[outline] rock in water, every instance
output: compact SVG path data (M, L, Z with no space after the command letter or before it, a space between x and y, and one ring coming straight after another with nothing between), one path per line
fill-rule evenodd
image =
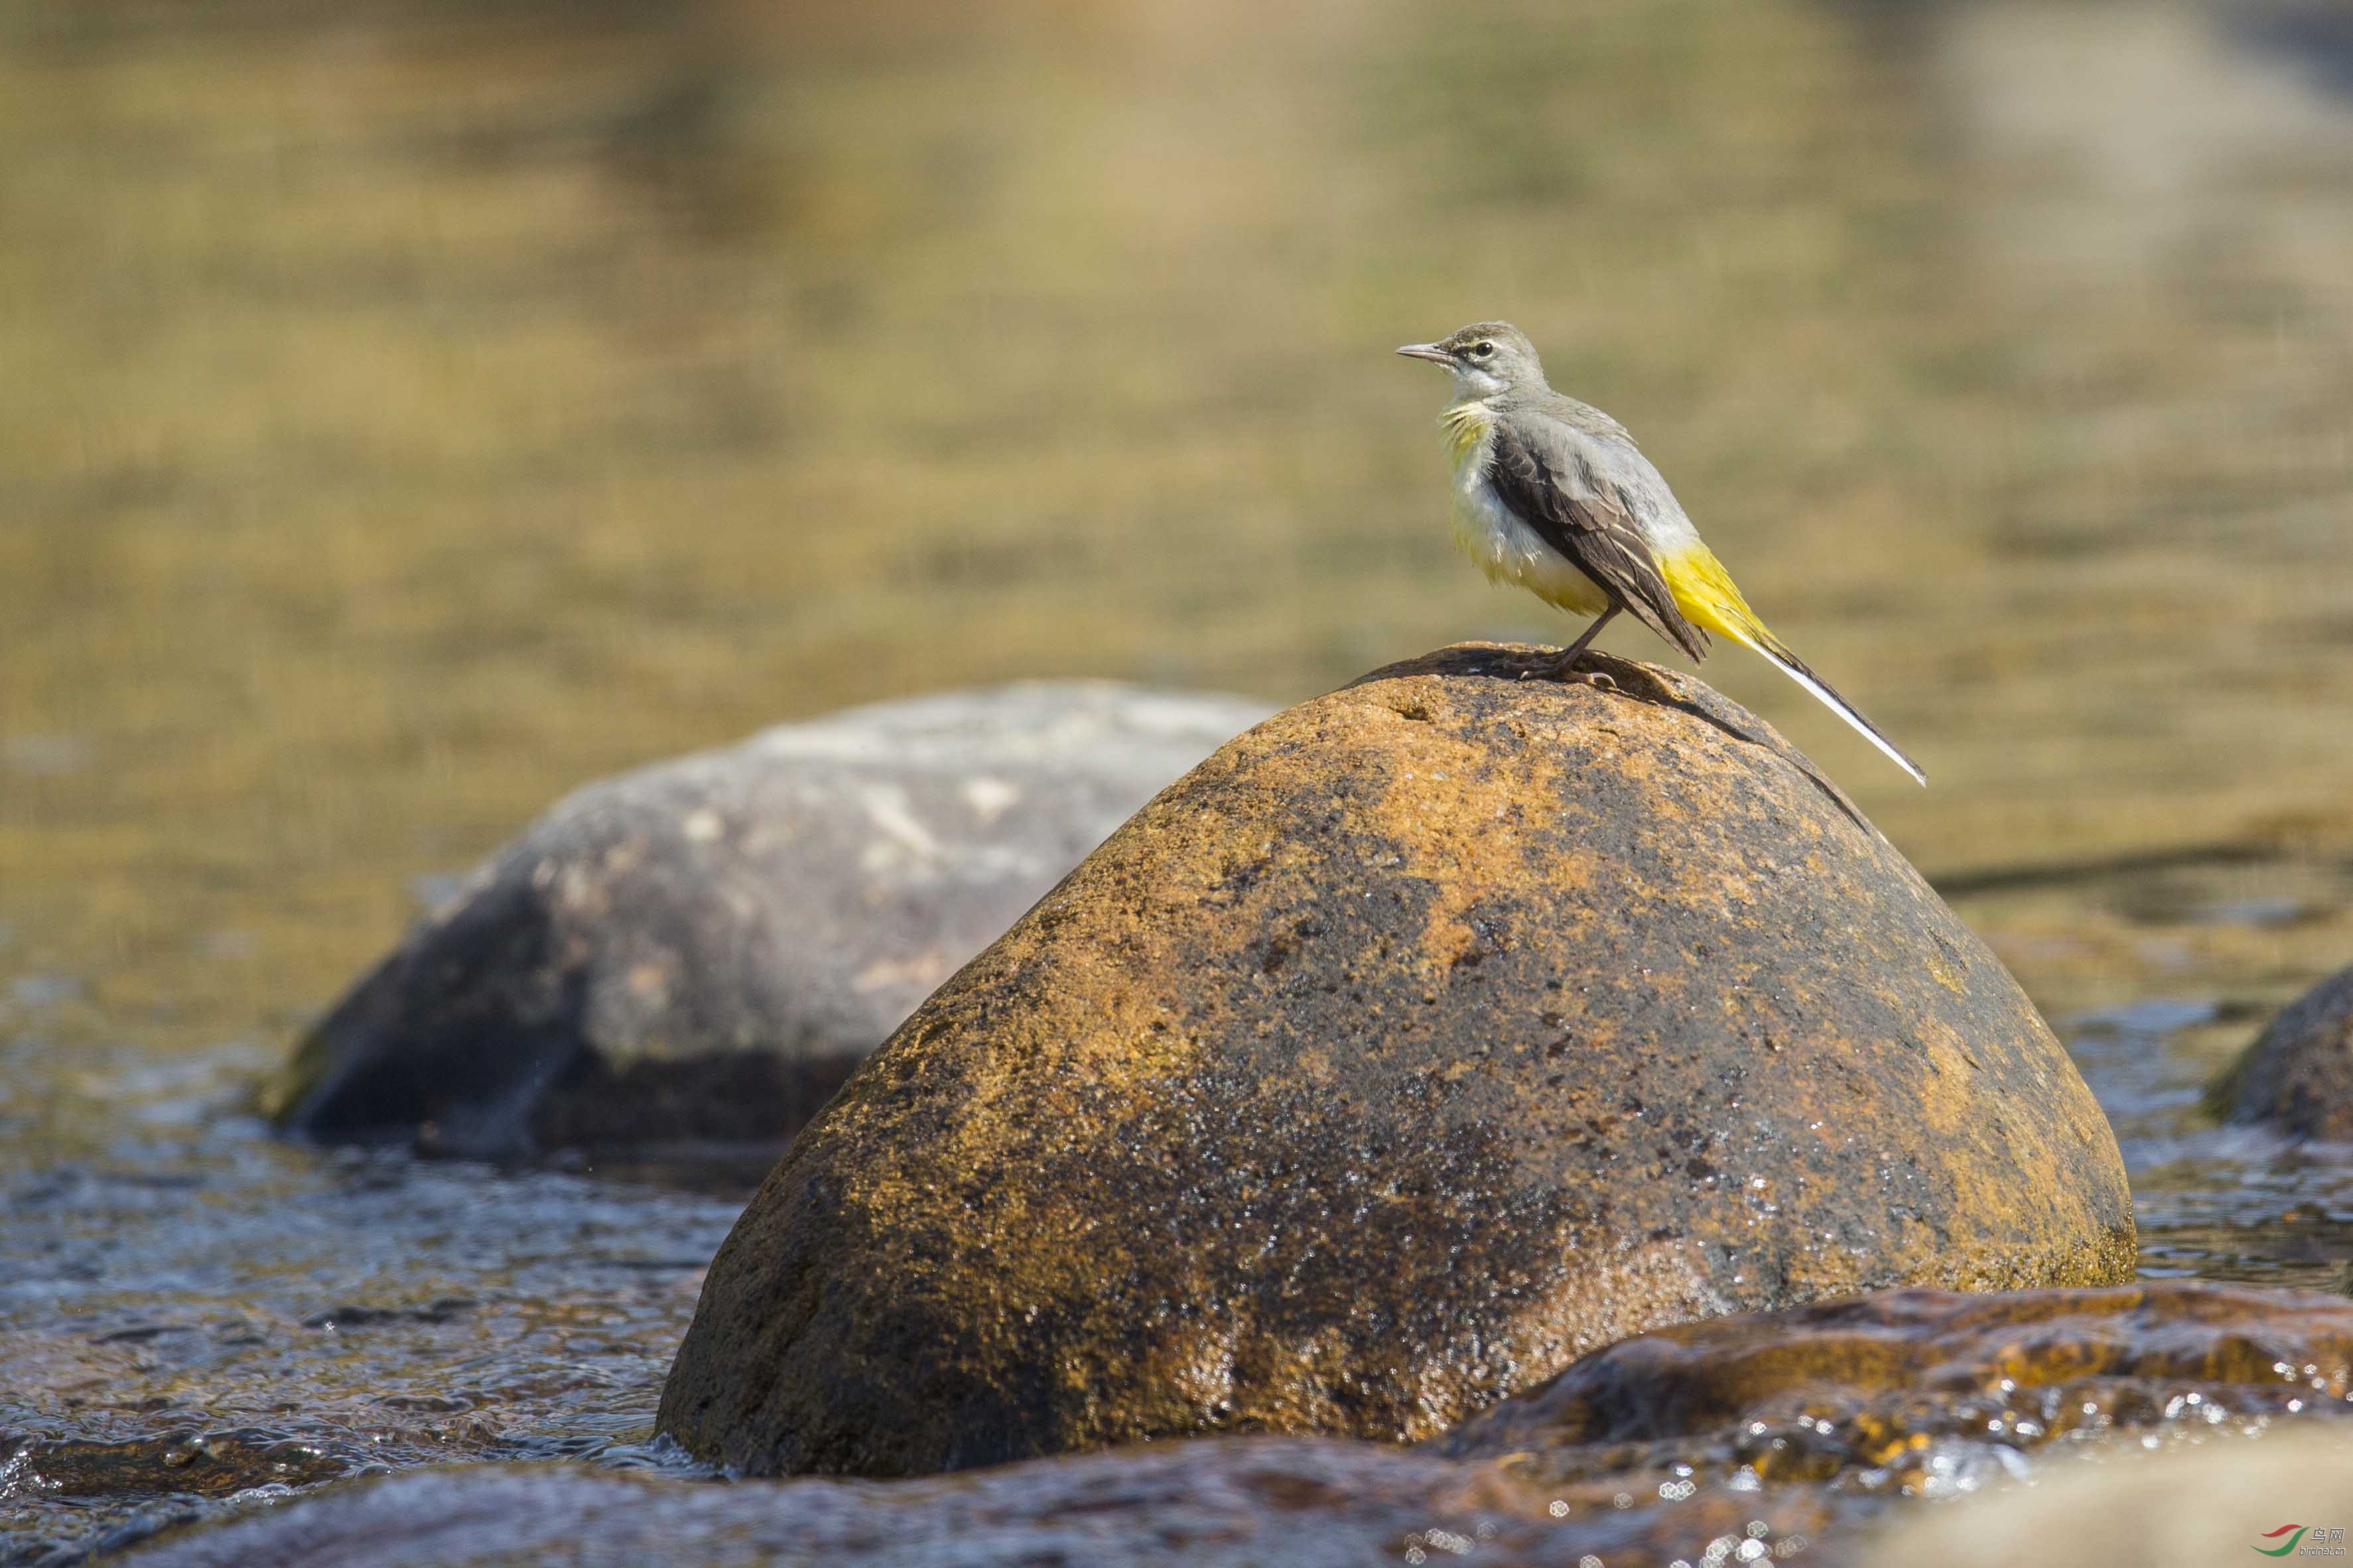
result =
M282 1126L322 1139L412 1137L438 1152L491 1155L565 1144L641 1144L679 1139L778 1140L796 1129L933 987L987 943L1158 789L1268 710L1246 700L1092 682L1025 684L860 708L589 785L560 803L423 921L316 1026L266 1097Z
M2284 1418L2326 1416L2353 1426L2353 1304L2334 1296L2175 1279L2104 1289L1968 1294L1910 1289L1655 1330L1598 1350L1542 1387L1502 1404L1432 1442L1430 1450L1450 1458L1502 1459L1522 1477L1558 1487L1605 1478L1639 1496L1682 1477L1748 1487L1811 1482L1904 1495L1948 1495L2019 1472L2028 1455L2100 1438L2164 1440L2168 1431L2253 1436Z
M1530 653L1468 645L1387 669L1259 725L1162 795L912 1017L793 1144L721 1250L664 1394L659 1425L699 1454L754 1471L909 1475L1160 1436L1249 1429L1419 1439L1558 1371L1582 1352L1651 1325L1904 1282L1974 1289L2116 1282L2133 1271L2132 1207L2114 1138L2070 1061L2002 967L1834 787L1763 723L1693 680L1608 660L1617 690L1528 678Z
M2212 1087L2208 1097L2214 1110L2234 1123L2269 1125L2290 1137L2340 1142L2353 1140L2353 969L2348 969L2320 984L2283 1011Z

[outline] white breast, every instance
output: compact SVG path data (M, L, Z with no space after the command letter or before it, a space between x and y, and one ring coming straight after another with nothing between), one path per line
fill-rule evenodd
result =
M1451 510L1455 541L1491 581L1523 587L1554 605L1577 615L1594 616L1609 608L1609 599L1588 576L1543 540L1506 507L1484 475L1493 443L1492 418L1479 417L1475 440L1459 445Z

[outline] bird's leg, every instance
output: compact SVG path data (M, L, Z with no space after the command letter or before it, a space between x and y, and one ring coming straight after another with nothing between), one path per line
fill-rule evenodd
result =
M1578 679L1572 673L1580 658L1606 626L1620 612L1620 606L1613 604L1596 618L1573 644L1539 668L1541 673L1554 679Z

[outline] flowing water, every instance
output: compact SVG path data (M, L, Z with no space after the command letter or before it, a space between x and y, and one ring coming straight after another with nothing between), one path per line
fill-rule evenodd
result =
M278 0L79 0L0 16L0 1562L57 1560L233 1492L455 1457L691 1468L650 1438L652 1404L708 1258L746 1189L742 1171L496 1170L284 1147L247 1113L247 1088L433 887L579 780L856 700L1024 675L1105 674L1295 699L1448 639L1564 629L1483 584L1444 544L1438 376L1387 352L1478 316L1512 316L1547 350L1555 380L1629 422L1776 627L1930 767L1924 793L1736 649L1705 671L1828 765L2001 953L2068 1040L2126 1147L2149 1272L2337 1288L2353 1246L2353 1163L2209 1121L2199 1087L2280 1003L2353 956L2353 617L2343 596L2353 510L2353 29L2320 2L1704 5L1694 0L1246 5L1229 0L754 5L740 0L365 0L325 13Z

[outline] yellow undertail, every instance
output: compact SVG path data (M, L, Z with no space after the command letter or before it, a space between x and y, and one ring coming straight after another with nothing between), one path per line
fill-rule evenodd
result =
M1919 783L1927 783L1926 773L1871 721L1811 669L1762 624L1723 564L1704 543L1696 542L1661 560L1662 574L1683 616L1703 629L1748 647L1811 693Z
M1725 568L1704 544L1696 543L1661 559L1662 574L1683 616L1708 632L1739 642L1770 657L1767 648L1778 643L1753 611Z

